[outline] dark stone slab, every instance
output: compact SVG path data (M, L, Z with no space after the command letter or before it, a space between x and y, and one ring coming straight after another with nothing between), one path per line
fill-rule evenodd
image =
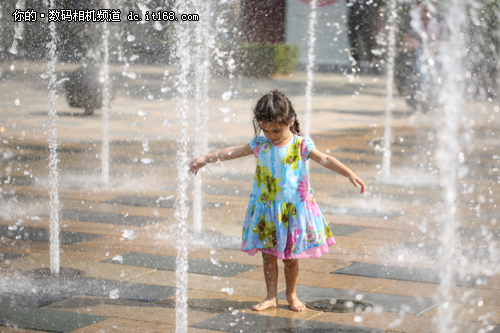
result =
M147 207L151 207L166 208L175 209L175 199L173 196L165 198L148 197L140 196L134 196L126 195L122 196L100 202L107 203L114 203L122 205L134 206ZM219 207L222 205L218 203L202 202L202 209L207 210ZM192 202L188 200L188 205L192 208Z
M494 220L498 222L499 220L500 222L500 212L497 210L482 210L479 216L480 219L488 221Z
M50 234L49 230L37 228L26 227L21 230L20 228L16 230L9 230L7 226L0 226L0 234L5 235L5 237L12 239L18 239L30 241L45 242L47 243L50 242ZM81 233L76 232L60 231L60 243L63 245L71 245L86 241L92 240L101 237L100 235Z
M285 332L290 333L294 332L313 333L324 333L328 332L347 333L362 333L366 332L375 333L382 333L386 331L381 330L330 323L303 320L271 316L260 315L251 313L235 312L225 312L190 326L194 328L226 332L245 333L276 332Z
M500 239L500 230L492 229L485 225L481 225L481 228L465 227L459 227L457 231L460 236L465 237L479 239L489 238L496 239ZM496 218L500 218L500 212L496 212ZM493 214L486 213L485 215L491 215L492 219Z
M2 177L4 178L0 178L0 184L8 184L17 185L30 186L34 184L34 182L32 178L26 177Z
M63 311L59 311L46 309L38 309L15 306L6 306L0 305L0 325L19 328L36 330L54 332L70 332L93 324L106 319L107 317L85 314L81 314Z
M380 193L365 193L364 198L367 199L380 199L392 201L404 202L408 202L412 203L416 205L421 204L435 204L440 202L441 198L437 197L437 198L412 195L405 193L392 194L379 192ZM360 195L358 191L344 191L331 196L333 197L344 198L360 198Z
M357 300L356 296L361 295L360 301L368 303L376 307L381 307L383 311L388 312L398 313L402 310L409 314L416 315L426 311L435 306L435 301L431 299L409 297L374 293L362 292L351 290L332 289L299 285L297 288L297 295L300 300L304 302L310 302L316 300L331 298L342 299L350 299ZM285 290L277 294L279 299L286 299Z
M6 287L8 291L0 294L0 304L7 304L28 307L40 307L69 298L79 295L86 295L102 297L109 297L112 292L118 296L121 300L131 300L145 302L155 302L168 297L175 295L175 288L119 281L115 281L80 277L79 278L63 279L59 278L37 279L23 285L12 288Z
M417 260L423 260L427 259L434 260L438 258L439 245L435 244L420 244L405 242L388 250L389 253L397 257L397 256L402 255L406 257L409 255L413 258L417 257Z
M499 325L497 326L492 330L488 332L492 333L500 333L500 325Z
M371 277L397 280L436 284L440 284L439 271L431 269L427 269L410 267L389 266L356 262L353 264L334 271L331 273L338 274ZM457 286L475 288L477 276L468 275L464 276L458 276L454 279Z
M400 212L390 211L384 211L372 209L355 208L347 207L342 207L334 206L318 202L318 204L323 214L344 215L363 217L378 218L390 219L395 218L400 216L401 214Z
M230 277L257 267L257 266L224 262L218 262L214 263L208 260L194 259L188 259L188 272L191 273L217 276ZM105 260L101 262L116 264L121 264L131 266L153 268L161 270L176 271L176 258L172 256L152 255L153 254L135 253L133 252L122 255L123 262L111 259Z
M164 219L152 217L137 216L131 215L117 214L97 212L88 211L68 210L61 210L59 214L60 219L75 220L77 221L90 222L112 224L141 227L150 224L158 222L164 221Z
M0 252L0 262L9 261L7 260L12 260L20 258L24 256L23 254L10 253L6 252Z
M344 225L329 223L328 225L334 236L346 236L348 235L364 229L363 227L358 227L346 225Z

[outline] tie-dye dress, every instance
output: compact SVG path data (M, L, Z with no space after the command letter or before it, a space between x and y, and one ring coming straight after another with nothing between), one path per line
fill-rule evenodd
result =
M306 162L310 151L316 147L311 139L295 135L289 143L282 146L276 146L264 136L258 136L249 143L255 155L258 159L253 187L243 227L242 251L254 256L259 251L274 255L281 259L320 257L322 253L328 252L328 246L335 244L333 236L323 216L312 195L313 191L309 184Z

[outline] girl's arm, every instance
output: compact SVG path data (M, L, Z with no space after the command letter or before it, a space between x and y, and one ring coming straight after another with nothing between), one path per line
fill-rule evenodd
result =
M225 148L219 151L211 153L195 159L188 164L190 168L189 173L196 175L198 171L208 163L213 163L219 161L230 160L254 154L249 144L240 146Z
M356 187L361 186L361 193L364 193L365 189L365 185L361 178L356 175L356 174L343 164L339 161L333 157L325 154L314 148L310 152L308 157L316 162L321 165L343 176L348 177L351 183Z

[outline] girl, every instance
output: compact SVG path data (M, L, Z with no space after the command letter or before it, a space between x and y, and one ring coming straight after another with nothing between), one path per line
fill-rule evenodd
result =
M239 158L253 154L258 158L253 187L243 227L242 251L254 256L258 251L262 252L265 279L267 290L267 297L260 303L253 306L253 310L258 311L277 306L278 258L283 260L286 285L286 298L292 310L301 312L306 306L296 297L296 290L299 269L298 258L307 258L318 257L322 254L328 252L328 246L335 244L333 236L312 195L313 191L310 187L305 161L309 158L323 166L348 178L355 187L361 186L361 193L364 193L365 185L357 175L336 159L317 150L312 140L299 136L299 125L295 111L289 99L281 92L275 89L259 99L253 111L254 115L253 122L255 133L254 139L248 144L236 147L230 147L198 158L190 162L190 173L195 174L208 163ZM264 135L258 136L262 129Z

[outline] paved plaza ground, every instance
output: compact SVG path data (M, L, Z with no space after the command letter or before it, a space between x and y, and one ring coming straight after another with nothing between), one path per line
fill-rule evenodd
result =
M40 269L49 268L49 126L46 81L40 75L45 71L44 64L13 62L0 64L0 237L0 332L175 332L175 287L177 166L176 155L181 128L176 111L175 68L133 65L124 78L121 66L111 66L116 90L109 123L110 153L109 185L101 181L102 129L101 109L92 116L82 116L83 110L68 107L61 88L57 106L59 151L61 252L61 271L75 274L64 278L40 277ZM194 231L190 211L189 222L188 321L189 332L437 332L440 244L442 190L435 155L439 142L441 108L427 113L412 112L401 96L395 96L392 123L392 155L390 177L381 177L385 117L386 79L382 76L353 76L319 73L315 75L311 137L320 150L334 156L360 175L368 186L364 196L345 179L310 161L310 177L315 197L338 243L319 259L300 259L298 297L311 305L317 300L344 299L369 303L368 309L347 308L345 313L308 308L302 313L291 311L285 299L285 281L280 263L279 308L254 313L250 307L266 296L261 256L252 257L239 251L242 225L254 177L256 160L253 156L205 167L203 174L203 221L201 234ZM457 182L456 241L456 277L449 296L458 332L500 332L499 211L497 206L500 178L498 104L468 101L463 104L461 135L457 142L463 147L462 178ZM210 150L249 142L253 136L251 107L255 101L274 87L286 92L296 107L300 122L304 122L306 74L301 73L265 79L211 77L209 83L207 141ZM189 99L189 155L193 157L197 132L194 99ZM57 65L58 77L67 76L77 65ZM193 202L193 180L191 176L187 189L189 204ZM232 97L226 101L221 95L232 90Z

